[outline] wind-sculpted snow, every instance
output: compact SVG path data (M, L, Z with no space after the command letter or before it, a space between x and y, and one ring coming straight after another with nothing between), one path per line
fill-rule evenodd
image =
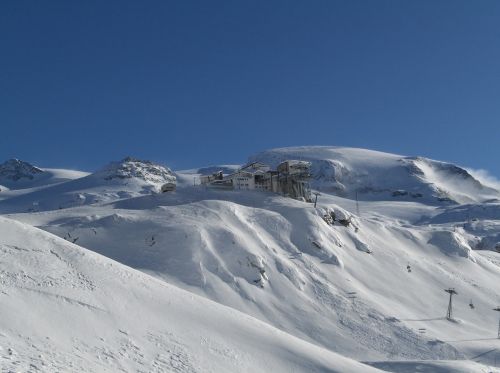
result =
M312 163L311 171L313 178L312 186L321 191L352 198L358 193L358 198L368 200L397 200L420 201L433 204L478 202L500 197L500 191L484 185L463 168L450 164L419 157L407 157L363 149L323 146L303 147L279 148L259 153L249 158L250 162L257 161L275 166L286 159L297 159L306 160Z
M446 209L438 209L436 213L432 216L423 217L418 223L421 224L431 224L443 226L451 226L454 231L461 232L461 235L465 237L469 246L474 249L483 250L491 250L500 252L500 204L494 203L489 204L474 204L462 205Z
M500 371L500 369L489 367L488 368L483 365L474 362L454 361L441 361L437 362L419 361L404 361L400 362L386 362L372 363L371 365L389 372L400 373L464 373L482 372L483 373L495 373Z
M482 221L486 220L491 221L496 221L500 220L500 204L495 203L493 204L467 204L445 209L439 209L433 216L422 219L421 223L432 224L440 224L456 222L456 223L471 224L478 221Z
M116 203L112 212L106 207L67 211L54 221L52 213L35 217L41 227L69 240L77 239L78 244L189 290L257 317L296 335L357 359L451 359L467 357L457 346L442 341L453 340L454 326L445 320L446 300L443 289L450 286L460 286L461 297L474 297L477 307L485 310L495 298L492 286L499 277L498 268L479 257L471 262L452 237L440 238L443 232L425 228L405 228L387 216L384 220L358 217L334 204L315 208L309 204L263 193L206 191L202 188L190 188L176 193L143 197ZM463 332L471 338L495 325L494 313L476 319L476 313L465 313L460 316L467 320ZM422 326L433 330L428 335L420 336L417 330ZM451 261L460 261L461 271L456 271ZM184 202L195 195L199 201ZM426 294L424 299L412 294ZM409 263L412 273L406 270Z
M277 371L358 373L375 372L379 370L342 357L329 351L300 340L248 316L176 288L28 226L0 218L0 297L3 315L0 319L0 370L7 372L57 372L236 372Z
M429 241L429 244L435 245L443 250L447 255L463 257L475 261L475 257L474 256L471 248L467 241L463 236L458 233L449 231L437 231L432 233L432 237Z
M497 372L491 367L500 357L496 335L499 314L492 310L499 305L500 253L495 252L500 232L498 205L490 195L497 191L483 185L456 166L419 157L406 157L359 149L324 147L303 147L273 150L259 155L263 161L273 165L286 158L311 160L313 164L313 187L321 189L317 206L268 192L206 189L197 182L201 169L177 172L178 187L175 192L157 194L154 189L162 182L155 171L143 176L148 165L122 167L118 164L90 176L37 190L7 191L0 205L0 212L20 212L9 217L50 232L66 240L63 246L74 243L148 274L139 287L148 289L148 297L137 299L136 277L122 285L131 288L132 292L118 292L119 303L134 314L140 303L147 310L168 307L150 284L172 284L247 314L296 337L353 359L365 361L389 371ZM100 355L102 361L121 361L108 370L138 370L136 362L154 361L142 371L176 371L170 364L178 364L178 371L207 371L207 363L196 358L197 348L205 345L205 335L197 345L178 331L191 328L187 319L197 317L205 311L206 300L193 296L183 326L173 331L175 344L164 334L143 335L124 342L123 347L104 350L82 348L91 360ZM42 288L38 295L97 314L108 308L104 300ZM246 371L235 361L253 361L259 352L247 348L247 335L243 340L244 349L234 349L235 343L223 343L223 337L212 345L230 361L227 371ZM38 279L31 268L6 277L13 287L21 280L30 286L38 283L60 285L73 277L55 268L55 272L46 271L51 278ZM104 285L86 272L80 271L69 287L95 293ZM447 320L448 294L443 291L452 286L458 293L453 300L453 320ZM164 346L169 352L154 360L155 353L143 353L155 349L148 344ZM52 260L73 263L57 250L49 250ZM209 320L213 328L208 333L225 334L219 330L222 318ZM6 243L22 249L14 253L32 257L21 244ZM314 371L307 364L298 366L297 371ZM27 212L35 200L37 211ZM324 367L318 370L331 371L335 365ZM159 299L162 306L145 299ZM142 358L129 351L135 351L139 347ZM275 359L289 359L279 352ZM178 296L168 295L169 303ZM86 346L96 346L84 339Z

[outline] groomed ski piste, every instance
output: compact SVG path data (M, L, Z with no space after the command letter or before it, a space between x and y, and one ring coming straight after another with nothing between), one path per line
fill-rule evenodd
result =
M226 174L240 167L226 165L174 172L165 167L128 158L113 163L92 174L59 170L55 180L48 171L29 174L31 169L10 161L0 172L0 272L0 364L2 371L83 372L249 372L260 371L299 372L500 372L500 341L497 336L500 300L500 254L495 250L500 240L500 194L495 184L457 166L420 157L407 157L361 149L333 147L300 147L269 150L248 158L274 166L287 158L312 162L312 188L319 193L317 206L268 192L239 190L213 190L195 182L200 175L223 169ZM176 177L177 191L158 194L161 184ZM447 320L448 288L455 288L452 319ZM351 219L348 226L324 218L332 215Z

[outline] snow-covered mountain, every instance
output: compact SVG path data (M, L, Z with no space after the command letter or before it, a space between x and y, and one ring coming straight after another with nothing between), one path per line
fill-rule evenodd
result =
M380 371L289 335L246 315L184 291L39 230L4 218L0 218L0 297L2 308L0 322L0 367L3 372L240 372L268 371L287 372L293 371L354 373L375 372Z
M44 171L26 162L15 159L10 159L1 164L0 165L0 180L5 183L5 181L10 181L15 182L23 179L32 180Z
M310 161L312 165L313 186L321 191L351 198L355 197L356 191L359 199L374 200L392 200L423 201L427 203L459 203L482 202L493 199L500 202L500 192L492 187L483 184L463 168L444 162L436 161L421 157L409 157L363 149L325 146L311 146L307 147L279 148L262 152L250 157L250 162L257 161L275 166L286 159L300 159Z
M274 371L370 371L368 365L357 365L355 360L366 362L380 370L396 372L499 372L490 366L500 359L499 340L495 339L498 316L492 309L500 304L500 253L496 252L496 241L500 236L500 203L494 202L498 191L488 187L457 166L418 157L411 158L366 150L330 147L305 147L270 150L249 158L273 165L290 158L312 161L313 187L321 190L317 207L272 193L252 191L226 191L207 189L195 181L198 175L220 170L233 171L238 166L221 166L176 172L142 161L127 158L90 175L37 190L27 189L0 202L0 211L17 221L0 220L0 230L13 231L35 236L30 242L48 240L69 253L73 251L120 269L107 277L100 270L85 272L86 277L103 280L101 289L117 287L115 281L134 290L128 293L117 290L114 302L105 303L113 320L126 318L118 304L141 303L142 320L157 320L159 304L183 315L175 332L159 323L177 337L191 363L163 371L252 371L266 368L253 360L261 348L273 355ZM259 344L256 338L269 338L236 332L237 321L226 327L202 313L209 303L206 298L237 311L260 328L280 328L284 343L274 340ZM97 364L97 356L108 356L109 370L140 371L119 348L119 328L112 332L111 355L104 355L91 343L82 329L70 335L83 343L69 344L84 351L85 361ZM195 344L213 332L229 341L222 348L241 346L225 363L215 358L209 366L210 355ZM0 262L13 268L26 265L13 277L38 276L28 264L33 252L12 251ZM123 321L145 357L175 351L175 347L151 346L128 321ZM284 361L297 351L284 342L307 343L308 356L300 355L287 366ZM179 339L191 318L196 326L207 321L206 335L189 334ZM445 319L448 300L444 288L455 287L454 320ZM329 360L316 360L326 350L345 356L341 367ZM176 176L179 185L175 192L156 194L163 182L172 182ZM186 307L171 300L184 293L173 285L194 294ZM54 287L54 306L70 297L64 288ZM93 305L104 301L92 293L72 296ZM84 196L84 203L62 203L77 193ZM35 226L73 243L66 243L29 226ZM67 254L66 263L77 266L73 261L79 254ZM37 212L26 212L33 201L38 201ZM88 253L83 248L94 251L122 264ZM30 357L34 352L25 346L17 348ZM239 360L249 362L244 368L234 368ZM86 324L101 323L95 315ZM21 241L3 243L21 247ZM136 305L125 307L134 315ZM162 370L151 366L143 371ZM64 324L57 333L65 334ZM129 267L147 274L142 276Z
M11 198L0 201L0 213L35 211L42 211L60 209L83 205L109 202L141 195L160 192L161 186L166 183L175 183L176 177L170 169L147 161L127 157L117 162L112 162L97 172L66 182L48 186L43 189L20 191Z
M171 182L175 183L176 179L171 170L165 167L155 164L150 161L136 159L131 157L127 157L118 162L113 162L94 174L94 178L101 178L105 180L123 179L138 179L148 184L151 188L151 190L159 191L159 187L167 182Z
M9 190L16 191L14 190L42 187L49 185L64 182L85 176L89 173L79 171L56 169L41 169L27 162L16 159L10 159L1 164L0 165L0 192L4 192ZM0 193L0 200L5 197ZM10 196L16 194L13 191Z

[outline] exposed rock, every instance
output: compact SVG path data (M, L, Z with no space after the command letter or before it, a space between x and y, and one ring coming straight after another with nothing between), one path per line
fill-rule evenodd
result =
M170 169L153 163L147 160L141 160L130 157L127 157L118 162L113 162L97 173L98 175L102 175L105 180L136 178L144 180L144 181L156 184L175 183L176 181L176 177Z
M35 175L43 173L44 171L34 166L27 162L22 161L17 159L10 159L0 165L0 179L12 181L17 181L22 179L26 179L31 180L35 177Z

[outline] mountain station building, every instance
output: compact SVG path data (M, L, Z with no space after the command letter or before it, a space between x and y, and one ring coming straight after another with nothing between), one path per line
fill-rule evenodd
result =
M276 170L272 170L270 166L257 162L250 163L242 167L232 174L223 175L222 170L211 175L205 175L200 177L201 184L213 188L240 190L255 190L268 191L282 194L289 197L310 202L312 201L309 183L310 176L310 162L295 160L288 160L279 164Z

